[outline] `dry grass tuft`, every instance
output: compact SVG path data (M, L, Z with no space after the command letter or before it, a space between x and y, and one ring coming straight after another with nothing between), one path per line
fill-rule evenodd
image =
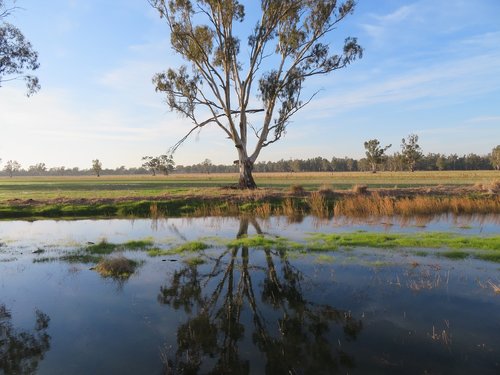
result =
M117 256L119 257L114 257L105 259L99 262L95 268L95 269L100 275L104 277L127 278L131 276L134 273L138 263L122 256Z
M500 285L495 284L495 283L490 280L489 279L488 283L493 290L495 294L500 294Z

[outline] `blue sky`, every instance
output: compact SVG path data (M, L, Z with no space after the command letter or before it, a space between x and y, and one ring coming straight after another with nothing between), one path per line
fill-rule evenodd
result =
M470 153L487 154L500 140L500 0L422 0L416 1L376 0L359 0L355 13L330 36L332 48L347 36L356 36L364 49L364 57L346 69L306 82L308 90L321 90L311 104L296 115L283 140L263 150L258 161L321 156L325 157L364 156L363 141L377 137L383 144L393 143L390 152L398 151L401 139L411 133L419 134L423 152ZM0 158L18 160L24 167L41 162L54 166L90 168L92 159L99 158L105 167L140 166L142 156L163 154L191 127L189 122L168 110L163 97L155 92L151 80L154 73L180 65L182 60L171 51L166 26L145 0L18 0L19 10L7 20L20 28L39 53L41 66L37 72L43 89L37 94L27 99L23 83L8 82L0 90ZM215 163L230 163L237 157L233 147L219 129L207 129L191 138L175 153L176 164L199 163L207 157Z

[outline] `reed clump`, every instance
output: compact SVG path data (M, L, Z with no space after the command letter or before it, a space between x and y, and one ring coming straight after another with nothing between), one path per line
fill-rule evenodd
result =
M261 203L263 204L257 206L254 211L256 216L262 218L269 218L272 214L272 207L270 203L266 202L267 203Z
M457 214L485 214L500 213L500 197L471 197L467 196L453 197L440 197L420 195L413 197L405 197L403 198L383 196L376 193L369 195L358 195L346 197L336 203L334 209L334 214L340 216L362 217L371 216L391 216L395 215L406 216L431 215L450 213Z
M308 202L311 214L317 217L321 218L325 218L329 216L329 212L328 203L325 195L318 192L312 192L308 198Z
M290 199L291 198L286 198L282 203L280 208L278 210L278 214L279 214L290 217L296 216L299 212L298 206L297 205L294 200Z

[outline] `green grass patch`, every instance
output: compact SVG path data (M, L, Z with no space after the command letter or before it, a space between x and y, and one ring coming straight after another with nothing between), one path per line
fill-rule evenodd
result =
M89 253L92 254L98 254L102 255L109 254L118 249L120 245L107 242L107 240L103 239L98 243L87 246L85 250Z
M183 260L184 263L190 266L194 267L204 264L205 262L202 258L198 257L191 257Z
M149 239L137 240L133 240L120 244L109 243L104 239L98 243L89 245L85 249L86 253L103 255L110 254L115 251L134 250L144 250L153 246L154 244L153 240L148 238Z
M148 248L154 245L154 241L150 238L139 240L134 240L128 241L121 245L124 249L129 250L143 250Z
M500 251L498 252L488 252L475 254L475 257L482 260L500 263Z
M176 246L172 248L168 249L153 248L148 250L148 255L152 257L174 255L174 254L181 255L183 254L197 252L205 250L211 247L211 245L205 242L201 241L190 241L183 244Z
M185 243L170 250L171 255L172 254L180 254L188 252L195 252L204 250L210 247L210 245L204 242L200 241L191 241Z
M301 244L282 237L272 237L260 235L253 236L246 236L226 242L226 247L242 247L261 248L266 249L289 250L301 250L305 247Z
M152 248L147 251L148 256L155 257L168 255L170 254L168 250L166 250L158 248Z
M331 234L313 234L309 236L307 244L309 250L334 250L340 247L361 247L384 248L441 248L464 249L495 250L500 250L500 236L483 237L475 236L462 236L451 233L428 233L406 234L392 234L361 232L353 233Z

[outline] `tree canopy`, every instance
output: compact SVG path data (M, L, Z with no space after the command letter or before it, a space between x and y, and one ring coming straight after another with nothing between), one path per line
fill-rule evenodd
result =
M354 11L355 2L351 0L340 2L333 0L261 0L259 13L252 28L247 27L245 5L236 0L148 0L169 26L172 48L190 64L156 74L153 79L157 91L165 93L168 106L192 121L193 126L181 140L171 148L173 153L192 133L209 125L218 127L237 149L240 174L239 186L243 188L256 188L252 175L253 166L263 148L269 146L283 137L293 115L307 104L315 94L304 95L304 82L309 77L326 74L345 67L363 55L356 38L346 37L339 53L331 53L326 36ZM245 48L241 48L242 42L240 29L248 29ZM248 2L248 7L255 6L255 2ZM256 137L250 141L249 134Z
M4 82L20 79L23 79L26 83L28 97L40 89L39 81L37 77L26 73L29 71L33 71L39 68L38 55L31 44L17 27L4 21L16 7L9 8L4 0L0 0L0 88Z
M496 170L500 170L500 145L498 145L492 150L490 159L493 166Z
M401 145L402 155L407 166L412 173L415 169L416 163L422 158L423 154L420 146L418 143L419 136L415 134L410 134L405 141L403 137Z
M366 150L366 157L368 162L371 166L372 172L376 174L377 166L383 162L385 158L385 152L393 145L389 144L388 146L382 147L380 145L380 141L376 139L374 139L364 142L364 146Z
M99 159L95 159L93 160L92 161L92 169L94 173L97 177L100 177L100 174L102 170L102 162L99 161Z

